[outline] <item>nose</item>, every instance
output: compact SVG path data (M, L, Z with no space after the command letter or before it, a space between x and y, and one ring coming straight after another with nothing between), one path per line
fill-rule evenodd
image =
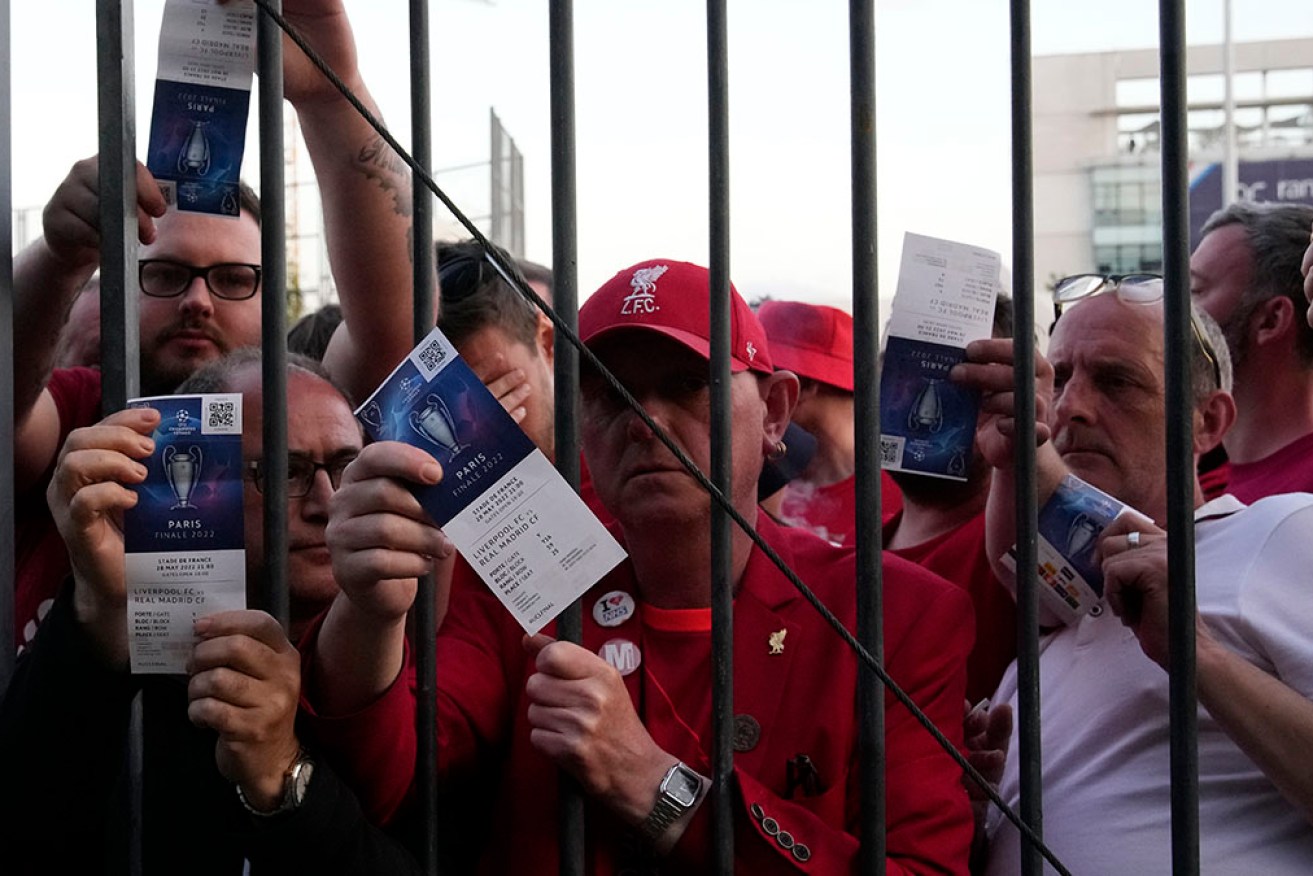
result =
M214 307L213 298L203 277L195 276L181 294L179 302L179 310L189 315L208 317L212 315Z
M1073 374L1055 394L1052 410L1052 427L1058 428L1067 423L1077 423L1088 425L1094 422L1096 417L1095 395L1089 381L1079 374Z
M637 443L645 443L654 439L654 432L637 412L629 410L623 415L627 417L626 434L630 441ZM637 399L643 409L651 414L651 407L646 399Z

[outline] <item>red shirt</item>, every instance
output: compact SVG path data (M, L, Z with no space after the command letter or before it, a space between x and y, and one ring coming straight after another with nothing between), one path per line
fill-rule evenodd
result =
M20 652L29 645L64 580L71 572L67 549L55 525L46 500L46 491L56 462L52 459L49 469L16 502L15 640ZM100 420L101 374L95 369L78 367L53 370L47 387L53 398L60 420L58 447L62 447L72 429L92 425Z
M968 658L967 698L973 703L993 695L1004 672L1016 656L1016 603L1009 591L998 581L991 568L985 546L985 516L983 512L953 530L915 546L889 551L931 571L962 588L970 595L975 609L975 644ZM902 519L900 515L884 525L884 538L889 540Z
M1230 462L1230 476L1228 492L1244 503L1251 504L1259 499L1273 495L1296 492L1313 493L1313 432L1299 438L1265 458L1251 463Z
M855 695L858 663L846 645L758 548L752 551L734 606L734 713L756 727L734 756L736 873L851 873L857 859L860 792ZM524 685L533 668L521 645L523 632L485 587L453 582L451 605L438 636L439 769L447 779L477 777L496 790L494 808L484 816L497 827L480 853L482 873L556 873L557 768L531 744ZM660 653L703 635L697 614L644 611L628 563L623 563L584 597L583 646L595 652L617 638L639 649L643 661L623 680L655 743L705 775L709 773L708 742L699 728L709 715L710 678L675 679L685 659L705 664L701 656ZM889 693L885 696L888 873L965 873L971 821L958 767ZM885 555L885 669L959 748L962 743L963 661L970 643L970 601L943 580L896 557ZM390 818L407 806L415 776L415 676L410 664L376 702L351 715L324 718L303 700L321 751L352 785L373 817ZM772 523L763 513L758 530L849 629L855 629L855 553ZM588 873L603 876L623 871L629 831L593 801L587 802ZM710 839L710 807L703 806L659 872L702 872ZM634 598L632 612L599 624L590 610L599 597L616 590ZM789 791L786 766L801 754L809 755L818 780L810 792ZM764 828L765 816L808 850L805 862ZM313 630L303 652L307 679L313 672Z
M806 528L831 542L845 546L855 546L856 512L855 475L832 484L818 487L796 479L786 486L780 510L781 519L790 526ZM901 493L889 473L881 471L881 522L887 522L902 509Z

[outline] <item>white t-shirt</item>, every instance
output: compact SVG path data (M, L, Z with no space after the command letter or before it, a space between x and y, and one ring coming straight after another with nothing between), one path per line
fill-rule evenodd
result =
M1040 648L1044 839L1072 873L1148 876L1171 873L1168 674L1144 655L1135 637L1107 608L1043 639ZM1313 494L1290 494L1266 498L1247 508L1228 495L1201 506L1196 513L1196 585L1199 610L1215 637L1247 660L1313 700ZM1247 876L1313 873L1313 828L1200 707L1198 736L1202 873ZM997 810L991 810L988 825L990 840L989 876L1014 876L1019 870L1019 833ZM999 792L1015 810L1020 802L1015 729ZM1005 675L993 700L1017 705L1016 662Z

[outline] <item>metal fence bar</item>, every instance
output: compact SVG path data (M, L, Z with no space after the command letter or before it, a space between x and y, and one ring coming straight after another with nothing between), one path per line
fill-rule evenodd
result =
M852 226L852 243L855 403L855 429L858 436L878 435L880 428L879 403L879 310L876 233L875 0L851 0L849 8ZM885 739L884 688L876 674L865 670L858 675L858 702L862 821L860 829L861 873L884 874L886 853ZM882 530L877 525L857 529L857 568L858 640L878 661L883 662L883 625ZM881 521L881 468L874 441L860 441L856 464L857 520Z
M12 132L10 3L6 0L0 0L0 101L0 239L6 243L0 249L0 304L0 356L4 356L4 372L8 377L0 381L0 700L4 695L13 671L16 645L14 631L15 617L16 524L15 506L16 496L14 441L15 437L15 405L13 376L15 369L13 268L12 237Z
M103 416L126 407L127 398L137 395L139 384L137 297L136 293L137 237L135 157L135 115L132 0L97 0L97 81L99 136L99 224L101 235L101 411ZM138 690L130 706L126 762L129 827L127 868L132 875L143 871L143 749L144 699Z
M101 329L102 415L125 408L127 398L136 394L139 386L137 297L136 292L137 234L135 168L135 102L133 72L133 21L131 0L97 0L98 83L101 262Z
M573 0L552 0L549 6L549 39L553 261L553 308L571 332L577 331L578 292L577 253L577 186L575 156L575 130L573 16ZM574 489L579 487L581 477L578 402L579 354L562 331L554 335L555 465ZM575 780L561 770L558 813L559 865L561 876L582 876L585 866L584 798ZM577 643L582 640L582 610L578 600L557 618L558 638Z
M1185 10L1183 0L1160 0L1160 32L1165 366L1166 388L1166 453L1167 463L1170 673L1172 858L1175 876L1190 876L1200 871L1199 849L1197 711L1195 664L1194 494L1195 478L1192 443L1192 392L1189 276L1188 165L1186 106Z
M1016 421L1019 431L1015 446L1016 498L1015 516L1017 569L1035 570L1038 566L1036 457L1034 434L1036 410L1035 383L1033 209L1032 98L1029 0L1012 0L1010 7L1013 225L1014 334ZM1038 578L1033 574L1017 575L1018 744L1021 818L1042 838L1042 771L1041 748L1038 595ZM1040 849L1023 836L1021 851L1021 873L1025 876L1040 876L1043 865Z
M262 590L266 610L287 629L289 616L288 571L287 421L286 272L283 109L282 34L276 23L263 11L258 20L259 125L261 196L263 446L264 468L263 508L264 558ZM281 0L270 0L272 9L281 12Z
M413 613L417 686L416 724L417 737L416 774L419 778L419 803L423 836L420 858L428 874L438 873L438 838L439 798L437 788L437 737L436 584L432 573L420 577ZM432 166L430 30L427 0L410 0L410 28L412 155L423 168ZM413 336L417 343L431 331L435 286L435 252L433 244L433 201L430 191L412 174L413 223L412 229L413 293Z
M711 457L711 480L724 495L731 496L730 345L730 299L729 144L727 4L724 0L707 0L709 178ZM713 666L712 695L712 786L710 798L714 864L711 872L728 875L734 871L733 799L733 582L731 578L732 521L721 507L714 506L711 520L712 644Z

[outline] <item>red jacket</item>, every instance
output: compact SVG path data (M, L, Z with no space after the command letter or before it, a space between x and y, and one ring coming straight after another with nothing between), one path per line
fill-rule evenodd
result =
M734 607L734 713L754 717L761 730L755 745L735 755L737 871L747 873L837 873L853 871L858 854L859 811L855 695L858 662L847 646L759 549L753 549ZM495 838L479 854L481 870L499 873L555 873L557 857L557 769L529 743L524 684L533 669L521 645L522 631L481 584L466 579L455 586L438 643L439 713L439 769L445 779L501 775L495 798ZM887 821L888 873L964 873L973 826L958 767L901 705L886 693ZM970 651L971 603L961 590L905 561L885 555L885 665L888 672L960 748L966 652ZM378 701L360 713L337 719L311 715L312 729L326 752L375 816L390 820L409 804L415 764L414 673L409 663L399 679ZM849 630L855 630L855 555L802 531L780 528L760 514L759 531ZM624 679L655 742L705 775L710 773L709 748L691 728L697 724L645 682L642 668ZM628 832L598 807L590 805L587 820L588 872L609 875L625 865ZM620 635L644 647L639 613L619 627L600 627L589 611L600 594L615 590L636 593L630 566L625 562L584 597L584 646L594 650ZM670 872L695 872L709 860L710 807L703 805L671 855ZM787 797L786 763L804 753L815 766L819 787ZM781 653L771 654L770 635L787 628ZM691 714L706 703L683 707Z

